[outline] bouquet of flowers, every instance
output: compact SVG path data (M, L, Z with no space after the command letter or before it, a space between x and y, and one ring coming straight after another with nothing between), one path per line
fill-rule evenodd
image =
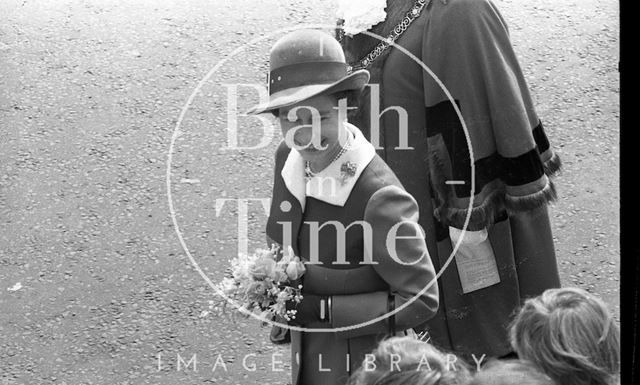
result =
M259 313L262 318L269 319L278 316L288 321L295 317L296 310L287 310L286 303L291 300L298 304L302 299L300 279L305 272L305 267L300 258L294 255L293 251L289 246L285 252L278 245L273 245L271 249L259 249L250 255L240 255L232 260L228 276L223 279L219 287L226 295L240 303L245 316L250 312Z

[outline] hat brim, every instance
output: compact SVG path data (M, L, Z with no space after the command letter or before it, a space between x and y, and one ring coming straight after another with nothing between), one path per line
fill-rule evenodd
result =
M293 105L316 96L330 94L342 91L355 90L360 90L369 82L370 76L368 70L358 70L333 83L309 85L286 89L271 95L269 102L259 104L248 110L245 114L252 115L268 112Z

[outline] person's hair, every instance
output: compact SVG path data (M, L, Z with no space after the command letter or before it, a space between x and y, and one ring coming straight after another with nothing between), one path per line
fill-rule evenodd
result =
M556 384L553 380L534 365L532 363L520 360L501 360L493 359L485 364L480 371L476 373L468 385L562 385Z
M357 107L359 102L359 98L361 94L361 90L345 90L343 91L339 91L335 93L329 94L329 96L333 96L336 100L336 105L339 100L346 98L348 107ZM277 119L279 116L279 109L275 109L270 111ZM348 114L350 115L352 110L348 110Z
M452 354L447 355L430 344L411 337L392 337L381 342L376 349L372 352L375 365L373 370L365 366L366 358L362 366L353 373L347 384L356 385L464 385L470 378L470 372L466 363Z
M554 380L563 385L602 385L616 383L619 374L620 361L619 328L603 301L581 289L575 288L548 289L540 296L527 300L511 325L510 334L511 345L517 353L520 359L531 361Z

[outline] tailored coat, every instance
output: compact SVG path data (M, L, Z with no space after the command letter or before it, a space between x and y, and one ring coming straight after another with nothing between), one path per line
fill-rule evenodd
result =
M366 67L371 73L370 83L380 87L377 93L372 86L366 89L358 113L349 120L360 127L377 127L363 134L377 146L378 153L394 172L409 194L417 200L420 210L420 224L425 230L427 247L439 277L440 303L438 314L422 326L430 335L432 343L441 348L454 351L472 362L470 355L502 356L511 353L507 329L515 313L526 298L541 294L546 289L560 286L554 245L547 205L557 197L551 177L560 169L560 158L553 152L535 108L510 40L506 22L490 0L434 0L428 1L396 0L387 4L387 19L370 31L386 37L412 8L426 3L420 13L396 41L397 45L389 48ZM485 286L466 291L461 283L460 256L452 253L456 243L451 237L464 229L468 231L460 244L473 256L493 254L499 282L492 277ZM340 38L348 60L355 68L380 41L362 34ZM406 112L406 127L401 127L399 108ZM371 111L376 97L380 111Z
M433 266L427 252L424 236L416 225L418 220L418 207L415 200L407 193L393 173L354 126L349 128L356 134L356 145L314 178L339 174L340 166L347 162L358 167L355 174L340 183L332 194L325 194L326 185L320 179L316 189L305 185L303 163L299 154L282 143L277 150L271 208L266 228L267 235L272 241L285 246L289 244L306 265L306 272L303 277L303 294L332 296L331 323L318 321L304 326L308 328L344 328L340 331L321 332L291 331L292 376L293 384L344 384L351 373L359 367L365 355L373 350L380 340L393 333L408 334L411 328L433 318L438 306L438 293ZM388 317L375 322L371 321L403 306L407 306L396 313L393 320ZM395 235L389 244L389 233ZM338 231L341 226L345 232Z

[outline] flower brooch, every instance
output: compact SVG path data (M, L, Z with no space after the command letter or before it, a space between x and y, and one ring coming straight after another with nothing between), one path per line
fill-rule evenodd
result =
M342 163L340 170L341 184L344 185L348 180L349 179L355 176L357 169L357 164L356 164L352 162L349 161Z

